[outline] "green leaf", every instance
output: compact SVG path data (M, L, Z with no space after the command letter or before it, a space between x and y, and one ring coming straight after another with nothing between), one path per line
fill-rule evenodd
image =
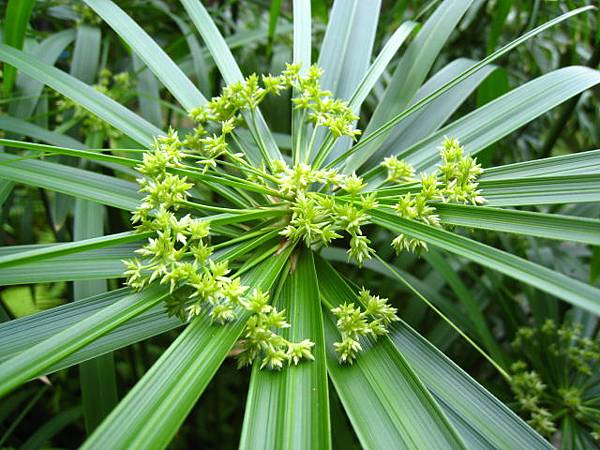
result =
M311 56L312 45L311 44L312 35L311 22L311 3L303 0L294 0L293 5L293 64L300 64L301 73L306 72L312 61ZM292 157L293 161L305 160L306 146L306 134L307 126L303 124L304 112L299 109L294 108L292 112L291 139L293 152Z
M188 110L206 103L206 99L194 85L153 39L134 21L120 8L110 0L84 0L86 4L92 8L132 49L173 95L182 106Z
M97 249L109 246L139 241L144 239L152 234L149 232L143 233L131 232L120 233L94 238L49 246L36 247L27 251L0 256L0 267L13 266L30 262L39 261L50 258L67 255L84 251L89 250Z
M44 283L62 281L84 280L121 278L123 273L123 259L129 259L135 256L134 251L141 245L133 243L108 247L95 250L84 251L74 254L55 257L45 260L28 262L10 267L3 267L0 271L0 285L28 284L33 283ZM28 245L4 247L0 248L0 257L10 254L15 254L36 249L55 246L60 244L53 244L49 245Z
M100 311L105 307L118 301L132 292L127 289L120 289L115 291L64 305L40 313L4 323L0 325L0 361L4 361L45 340ZM67 367L181 326L182 322L174 317L168 317L164 307L159 304L147 311L132 319L69 356L46 369L48 373ZM237 258L244 255L265 243L268 239L258 238L219 250L214 253L214 259L219 260Z
M147 68L137 54L133 53L132 58L133 67L137 74L137 96L140 107L140 114L151 123L159 127L162 125L162 117L160 105L160 98L159 85L158 81L152 72Z
M281 6L282 0L273 0L270 7L269 12L268 38L268 39L270 47L271 46L274 39L277 25L281 12ZM296 8L296 2L294 2L294 8ZM271 51L271 47L270 48L269 52ZM310 4L308 2L303 2ZM294 41L296 40L294 37Z
M57 91L71 99L124 133L132 139L148 147L152 145L154 136L161 134L160 130L141 118L131 111L96 90L64 72L46 64L41 63L31 56L5 45L0 45L0 60L13 65L31 77L43 82Z
M293 326L283 332L283 337L293 342L309 339L315 343L313 350L314 361L305 361L296 366L287 367L279 371L260 370L259 363L255 363L252 372L240 445L240 449L327 449L331 448L331 441L329 417L329 405L323 327L317 278L312 252L305 250L299 256L296 266L286 279L274 300L274 305L280 310L285 310L288 320Z
M211 83L209 76L210 69L206 60L208 51L202 48L191 28L186 22L177 15L171 12L168 5L159 0L153 0L158 8L164 11L167 16L173 20L185 38L189 49L193 67L200 90L206 93L212 92ZM182 64L178 66L183 70Z
M79 367L82 404L87 434L91 433L116 405L117 401L117 387L116 383L114 361L112 352L82 363ZM75 205L73 231L73 237L75 241L98 237L104 235L104 207L96 203L78 199ZM79 281L73 282L73 292L74 300L77 301L106 292L108 287L105 279Z
M420 30L415 39L409 46L398 64L382 98L378 103L369 123L364 132L364 137L368 136L395 116L405 110L421 86L443 46L471 4L473 0L459 0L451 2L442 2ZM369 156L378 146L382 144L385 137L383 136L371 142L360 154Z
M436 203L436 210L443 223L467 227L535 236L544 238L578 242L596 245L600 245L600 220L553 214L549 214L475 206Z
M481 181L487 181L504 179L509 178L523 178L566 175L591 174L600 174L600 150L588 151L529 161L493 167L485 169L481 177Z
M35 0L9 0L7 1L3 35L4 42L9 45L18 49L22 49L29 19L35 4ZM16 68L7 63L3 69L3 91L5 97L9 97L16 79Z
M532 30L501 48L460 74L444 85L395 116L386 122L367 136L364 136L359 143L330 163L327 167L332 167L345 160L351 155L357 152L373 142L377 142L382 137L387 136L392 129L412 114L419 110L429 103L437 98L459 83L466 79L497 59L537 34L573 16L589 10L593 7L588 6L576 9L562 15ZM375 150L378 146L372 145L369 153ZM443 4L451 4L447 2Z
M335 97L349 100L368 70L370 62L381 3L381 0L366 2L358 0L336 0L330 13L329 20L319 55L318 65L325 70L321 82L323 88L332 91Z
M29 118L33 113L38 103L45 84L22 73L17 76L16 85L19 93L18 100L12 101L9 105L9 115L20 118ZM51 35L28 52L38 60L53 66L60 56L76 37L74 30L64 30Z
M310 3L302 0L294 0L293 5L293 16L294 20L293 27L293 64L300 64L304 72L311 64L311 53L312 49L311 42L312 37L311 32L311 7ZM275 4L278 2L272 2Z
M243 330L247 316L243 313L236 321L223 326L212 324L206 314L196 317L186 328L87 441L83 444L82 449L96 448L113 449L146 448L150 447L158 449L166 447L193 406L212 378ZM242 283L267 290L274 284L290 253L291 246L277 257L270 258L243 277Z
M495 70L497 66L489 65L450 89L404 120L393 129L388 137L378 149L367 159L368 155L362 152L356 153L345 163L344 170L347 174L357 170L366 160L365 169L373 167L380 163L384 157L397 152L397 150L407 148L425 138L442 126L479 85ZM410 105L416 103L430 94L476 63L475 61L465 58L459 58L449 63L433 75L417 92Z
M0 397L21 384L35 377L42 375L46 369L61 360L127 321L154 306L167 296L168 290L162 288L148 288L142 292L129 295L94 314L0 364Z
M381 5L381 0L375 0L368 2L357 0L336 0L331 10L327 27L319 55L318 65L325 70L321 80L322 87L332 92L335 97L348 101L357 88L366 73L370 63ZM348 137L341 137L330 150L326 151L332 142L332 136L323 128L317 130L316 147L320 149L312 165L320 166L329 152L336 156L348 149L352 144L352 140Z
M378 55L364 75L361 81L356 87L354 92L349 100L349 106L357 115L363 103L367 97L387 68L390 62L400 48L419 23L411 21L406 21L401 24L387 41L384 47Z
M401 320L391 327L390 339L406 359L418 376L431 392L447 414L450 420L459 430L469 448L527 449L552 449L553 447L533 430L513 412L426 340Z
M93 84L97 75L100 55L101 43L101 32L99 28L82 24L77 27L77 34L70 72L70 74L87 84Z
M564 275L513 255L448 231L413 221L402 219L393 213L381 209L370 212L374 223L397 233L403 233L421 240L429 244L466 258L528 284L570 303L588 310L596 314L600 314L600 290Z
M600 174L586 175L570 175L541 177L509 178L486 181L481 181L479 186L489 206L508 206L575 203L600 202Z
M438 405L417 377L405 359L395 348L390 340L386 337L381 338L376 342L364 340L360 343L364 349L352 365L340 365L332 343L340 338L333 317L326 309L324 315L328 370L330 377L362 445L366 449L409 448L464 448L463 442ZM345 302L356 302L356 294L329 265L322 260L318 260L317 267L321 295L328 307L333 307Z
M506 360L504 353L492 333L492 329L487 323L482 309L482 305L477 301L470 290L461 280L457 272L438 252L431 250L425 256L428 263L432 266L434 270L444 278L463 306L479 337L479 339L484 345L486 349L495 362L505 368L507 367Z
M57 146L75 148L85 148L84 144L69 136L54 131L48 130L39 126L18 118L4 115L0 117L0 129L6 132L22 135ZM9 147L11 143L18 143L18 141L7 140L3 139L1 144ZM28 147L19 147L23 149Z
M61 164L36 160L22 160L12 155L0 154L0 177L13 181L55 191L129 211L135 210L139 204L142 197L138 192L138 186L134 183L113 177Z
M539 77L515 89L441 129L424 140L404 151L399 152L399 156L414 164L417 169L430 168L439 161L439 146L445 136L457 137L468 153L475 154L505 136L573 96L600 83L600 72L586 67L574 66L559 69Z

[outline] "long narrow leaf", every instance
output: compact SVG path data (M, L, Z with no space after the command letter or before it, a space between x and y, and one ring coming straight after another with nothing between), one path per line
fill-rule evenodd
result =
M279 310L285 310L292 327L283 334L285 338L296 343L308 338L315 343L313 350L314 361L301 362L298 366L288 367L279 372L260 370L258 363L254 365L249 389L240 449L331 449L328 394L324 338L318 285L312 253L305 250L299 258L296 267L287 278L274 303Z
M9 0L6 6L5 25L3 32L3 39L6 44L16 48L21 49L24 42L25 34L31 13L35 4L35 0ZM3 92L5 97L9 96L12 90L16 77L16 68L8 64L4 67L3 74Z
M447 413L451 421L459 428L468 448L537 449L549 449L554 448L507 407L415 331L402 321L392 326L390 337L393 343L404 356L413 369Z
M600 173L600 150L582 152L517 163L493 167L485 170L480 180L488 181L509 178L522 178L552 176L565 175L590 174L596 174Z
M110 0L84 0L107 24L111 26L144 62L180 103L184 107L189 110L206 103L206 99L194 85L168 56L159 45L155 43L139 25L134 21L120 8Z
M15 182L22 183L47 189L130 211L135 210L140 202L141 196L135 183L69 166L45 161L33 160L22 160L12 155L0 154L0 177Z
M43 82L62 94L70 98L127 135L136 141L148 147L153 143L154 136L161 134L161 131L126 108L82 82L60 70L42 63L24 53L5 45L0 45L0 60L13 65L31 77Z
M417 377L405 359L394 347L387 337L380 338L377 342L368 341L360 342L364 349L352 365L341 365L333 349L333 342L340 338L332 315L327 311L324 318L327 349L328 372L338 394L362 445L366 449L401 448L464 448L463 442L438 405ZM356 294L328 264L321 260L317 265L319 276L321 294L329 308L356 300Z
M207 315L203 314L194 319L96 431L84 444L82 448L122 449L151 447L156 449L165 448L227 355L245 326L245 314L232 323L222 326L211 323ZM289 251L284 251L281 255L267 260L242 279L244 283L267 290L272 286L289 255Z
M373 222L396 233L403 233L422 240L426 243L466 258L547 292L567 302L588 310L596 314L600 314L600 290L564 275L513 255L448 231L417 222L399 218L395 214L382 210L372 211Z
M234 58L225 40L220 33L218 29L203 5L199 0L181 0L181 2L188 13L192 21L203 38L227 84L231 84L243 80L243 75ZM262 155L268 157L266 162L270 164L274 160L283 158L265 121L260 112L258 110L256 115L257 123L257 129L253 125L249 126L256 141L262 140L265 144L268 155Z
M600 220L591 219L553 214L548 214L475 206L447 204L440 204L436 206L442 222L471 228L476 228L527 235L558 240L580 242L595 245L600 245Z
M46 368L66 357L133 317L137 316L163 299L168 293L167 289L149 288L143 292L130 295L111 305L42 342L28 349L14 357L0 364L0 396L4 396L8 392L28 380L42 374Z

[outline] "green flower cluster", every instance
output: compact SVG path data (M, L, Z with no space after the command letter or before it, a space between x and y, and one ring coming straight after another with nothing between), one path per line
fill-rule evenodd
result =
M522 362L517 362L510 367L514 374L511 379L511 387L518 402L520 411L529 415L528 423L535 429L543 435L548 436L552 435L557 429L552 419L552 415L549 410L541 406L541 399L548 387L542 383L540 376L534 371L527 371L527 365Z
M296 108L307 112L309 121L315 124L315 127L322 126L328 128L334 137L348 136L354 139L361 134L360 130L356 129L353 124L358 118L348 106L347 102L340 99L335 99L330 91L323 90L320 85L320 79L324 71L315 64L308 69L306 76L299 77L297 76L293 85L298 93L292 100Z
M280 234L293 244L302 242L307 246L326 246L345 235L349 240L348 257L361 265L374 254L363 228L370 223L369 212L379 206L377 193L365 193L367 185L361 177L296 161L291 166L283 161L271 161L268 167L254 167L245 159L247 136L236 129L241 126L247 129L262 153L267 150L258 130L257 109L267 95L277 95L292 88L294 107L303 111L302 120L315 124L307 152L309 156L319 126L331 131L326 145L333 145L340 136L355 138L361 133L353 126L357 118L344 101L337 100L319 85L323 70L314 65L301 75L299 65L287 65L281 75L249 76L244 80L225 87L220 95L190 112L195 127L182 138L173 130L156 139L152 150L144 153L142 162L135 168L142 176L137 180L144 198L132 217L132 221L140 232L150 233L147 243L136 252L140 256L126 262L127 284L137 291L155 282L169 286L171 294L167 302L168 312L186 321L200 314L207 314L212 322L222 324L246 314L250 316L241 341L240 365L245 365L260 359L262 367L276 369L311 357L311 341L290 342L277 332L289 326L282 312L268 304L269 294L250 290L230 270L230 262L211 259L213 252L210 241L210 219L197 218L188 212L196 208L214 210L232 209L189 202L193 185L182 173L233 181L241 190L246 183L255 192L244 196L257 207L265 207L264 201L280 205L290 212L280 225ZM407 194L399 199L395 209L400 216L440 227L434 206L435 202L448 201L479 203L483 201L477 189L477 176L482 172L475 160L465 155L457 141L447 139L441 152L442 163L434 174L421 174L419 192ZM342 362L352 362L361 349L360 336L376 337L387 333L387 326L396 319L395 310L383 299L362 290L358 299L359 307L352 303L333 309L343 340L335 345ZM388 181L395 183L414 183L414 167L391 156L383 162L388 171ZM98 89L116 97L128 84L128 77L103 73ZM393 243L396 250L415 250L425 244L400 235Z
M81 125L83 134L101 133L111 139L117 140L123 136L123 133L88 111L79 104L65 97L61 97L57 102L57 108L59 112L57 118L60 122L65 120L65 114L69 111L73 111L73 118ZM118 102L123 103L129 98L133 85L131 78L128 72L123 72L113 75L111 71L107 69L100 70L98 83L93 86L96 90Z
M397 309L389 305L387 299L372 295L369 291L363 288L360 292L357 299L358 306L353 303L345 303L330 310L337 318L336 326L341 335L341 341L333 344L339 358L340 363L353 363L359 352L363 350L359 338L369 336L375 339L388 333L389 324L400 319L396 316Z
M297 364L303 359L312 359L311 349L314 344L308 340L297 343L288 341L272 330L289 327L283 313L268 304L269 295L255 289L248 297L244 295L249 288L241 283L239 278L231 276L227 261L216 262L209 258L214 253L208 242L210 227L209 220L194 218L189 214L178 214L185 205L192 185L186 177L171 173L169 169L181 167L184 158L183 145L175 131L170 130L168 135L156 139L153 151L144 153L143 160L135 169L143 175L137 180L146 196L131 218L139 231L153 233L146 245L136 251L141 257L125 261L127 284L135 290L140 290L154 281L169 285L171 294L166 303L169 314L188 320L199 315L205 310L213 323L223 324L236 319L243 310L250 314L242 343L243 350L238 357L241 365L247 365L256 360L261 361L261 368L280 369L284 362Z
M543 435L550 436L559 429L558 422L568 416L589 432L591 436L600 441L600 401L596 398L591 380L600 377L600 342L582 336L582 327L578 325L564 324L559 327L551 320L547 320L540 328L524 327L519 329L511 346L518 352L520 360L512 365L511 387L518 402L518 409L528 418L531 425ZM559 371L553 370L557 367L561 367Z
M400 197L395 209L399 216L406 219L420 221L432 226L441 226L434 204L436 201L460 203L483 204L485 200L478 188L478 178L483 170L480 165L476 163L476 159L464 154L464 150L457 139L446 137L440 150L441 163L435 171L429 174L420 173L418 181L415 177L415 169L411 164L394 156L385 158L381 164L387 171L387 181L401 184L419 182L420 188L419 192L409 192ZM398 254L406 250L411 252L427 250L426 242L401 234L392 241L392 245Z
M268 94L278 95L291 88L299 94L293 98L295 108L308 111L308 119L316 125L328 128L335 138L344 135L355 137L361 133L353 127L354 121L358 119L344 101L333 98L332 93L321 89L319 81L323 71L316 65L311 66L305 75L300 75L300 64L287 64L280 76L264 75L260 78L254 73L244 80L229 85L223 88L221 95L213 98L206 104L191 110L190 116L197 124L193 131L187 137L184 143L193 152L198 154L203 158L198 162L208 167L216 167L218 158L229 153L230 144L227 140L228 136L241 149L244 145L239 141L234 132L237 126L244 124L256 135L259 146L264 148L264 143L257 132L256 110Z
M370 258L373 251L369 246L370 241L363 233L361 227L369 222L368 210L378 207L375 195L358 195L367 186L362 179L355 175L343 175L334 170L317 170L306 164L300 162L291 168L279 160L275 173L278 186L281 192L291 199L290 209L292 213L289 223L280 233L293 242L303 240L307 246L318 245L328 246L333 239L343 237L337 232L346 231L350 237L349 257L362 266L365 259ZM336 202L333 196L308 190L317 183L324 190L339 190L345 192L353 198L358 197L358 204L351 202Z
M102 19L88 6L82 2L73 2L67 1L67 3L78 16L77 21L78 25L86 24L96 26L102 24Z
M303 359L314 360L311 350L315 343L307 339L297 343L289 341L272 330L289 328L290 324L286 321L284 311L279 311L273 306L268 304L269 298L268 294L256 290L243 303L244 307L253 314L248 321L241 342L242 351L238 357L238 363L240 367L251 364L255 360L261 360L261 368L266 367L277 370L281 369L285 363L297 365Z

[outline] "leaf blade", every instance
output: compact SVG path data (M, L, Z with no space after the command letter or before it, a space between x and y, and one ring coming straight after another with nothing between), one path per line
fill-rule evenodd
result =
M254 364L246 405L240 448L245 449L266 448L309 449L330 449L331 445L328 392L323 329L318 284L312 253L304 250L298 260L296 268L286 279L273 304L280 310L285 310L292 327L284 332L284 337L296 343L308 338L314 342L313 353L315 360L302 362L297 366L289 366L278 372L259 369L259 364Z

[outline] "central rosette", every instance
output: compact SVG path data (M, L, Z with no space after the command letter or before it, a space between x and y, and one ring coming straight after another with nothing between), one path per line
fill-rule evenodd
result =
M321 70L313 65L302 75L297 65L288 65L280 76L253 76L224 88L222 94L190 112L196 126L182 138L174 130L157 138L153 149L145 154L137 169L142 176L138 180L145 197L131 218L139 232L149 234L148 243L138 251L140 257L126 262L129 287L139 290L154 282L169 286L168 312L187 320L204 313L220 325L243 317L248 320L240 344L239 358L241 366L260 359L262 367L280 369L285 362L297 364L302 359L312 359L310 340L295 343L284 339L277 331L289 326L282 311L269 304L269 294L242 284L240 276L248 267L243 262L248 253L261 244L279 238L279 244L270 251L277 252L302 244L315 252L335 240L346 243L349 260L360 266L375 253L363 228L370 223L369 212L377 208L394 208L400 217L441 227L435 206L436 202L482 203L476 182L481 170L474 159L465 155L457 140L446 139L441 149L441 163L436 171L415 176L415 169L407 162L392 156L386 158L378 169L366 175L377 187L370 190L364 178L344 171L342 156L326 164L332 147L343 137L357 138L361 132L354 127L358 118L347 102L337 99L320 85ZM352 362L361 348L359 337L366 336L376 337L387 333L387 326L396 319L395 310L386 301L363 290L356 300L332 309L342 338L335 346L341 362ZM266 126L258 108L267 95L280 95L291 90L294 111L290 157L273 158L282 153L263 131ZM413 237L400 235L391 242L397 252L426 250L425 243ZM231 268L235 263L238 267L233 275Z

